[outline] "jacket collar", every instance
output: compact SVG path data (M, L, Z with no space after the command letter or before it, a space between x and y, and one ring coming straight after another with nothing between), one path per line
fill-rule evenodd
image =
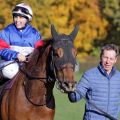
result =
M114 68L114 65L109 75L107 73L101 63L99 63L98 68L101 73L109 79L115 74L116 70L115 66Z

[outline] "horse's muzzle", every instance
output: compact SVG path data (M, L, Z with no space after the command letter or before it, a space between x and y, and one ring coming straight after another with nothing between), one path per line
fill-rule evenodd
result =
M61 92L67 93L72 92L74 92L76 88L76 83L78 82L73 81L75 82L69 82L63 81L65 82L62 81L59 85Z

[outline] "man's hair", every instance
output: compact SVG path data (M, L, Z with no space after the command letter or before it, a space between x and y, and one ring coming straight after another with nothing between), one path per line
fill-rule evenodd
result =
M103 54L104 52L104 50L114 50L116 53L116 58L119 54L119 47L117 45L113 44L108 44L104 46L101 48L100 58Z

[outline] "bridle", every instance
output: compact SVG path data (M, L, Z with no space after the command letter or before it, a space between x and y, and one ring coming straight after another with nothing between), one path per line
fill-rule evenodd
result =
M55 71L59 71L57 70L61 71L61 72L63 75L64 77L63 69L67 69L65 68L70 69L72 69L74 72L76 61L76 55L75 57L71 55L73 54L68 52L70 51L70 48L67 49L68 46L71 47L71 51L73 47L72 45L72 41L66 40L62 41L61 39L61 41L57 41L55 45L53 47L51 51L51 65L50 66L53 70L53 71L55 78L56 84L56 88L62 92L65 93L65 91L61 88L62 84L62 82L64 82L64 80L62 81L60 81L57 75L57 72ZM61 48L64 50L62 51L67 51L69 55L69 58L66 58L66 56L61 57L63 58L59 58L61 59L57 61L55 55L55 49L58 49L56 48ZM69 66L69 67L63 65L68 64L66 63L70 63L73 67ZM67 44L67 46L64 45ZM66 53L64 54L66 55Z
M47 78L46 77L44 78L31 75L20 67L20 71L28 78L30 79L28 80L40 80L41 82L45 82L46 83Z

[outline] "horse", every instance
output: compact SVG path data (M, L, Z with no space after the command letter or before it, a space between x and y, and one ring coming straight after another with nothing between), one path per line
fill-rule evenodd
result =
M20 65L20 69L16 76L10 81L14 81L13 84L10 89L5 89L4 92L2 99L1 106L1 119L4 120L54 120L55 110L55 99L53 93L53 89L56 83L58 89L64 92L66 92L74 90L75 88L76 81L74 79L74 74L76 62L76 56L77 52L73 44L73 42L78 32L78 27L75 27L72 32L68 35L64 34L59 34L56 30L54 26L55 25L51 25L51 33L52 37L50 40L44 41L44 45L36 48L34 50L29 56L27 62L25 62Z

